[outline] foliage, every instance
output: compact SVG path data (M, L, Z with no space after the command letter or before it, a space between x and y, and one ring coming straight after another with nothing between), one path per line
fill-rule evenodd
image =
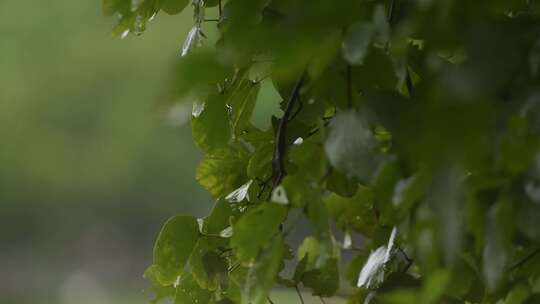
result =
M540 295L540 229L535 221L540 215L540 160L539 153L540 93L538 89L540 61L540 2L523 0L433 1L410 0L364 1L249 0L193 1L195 23L183 46L170 97L194 100L192 124L195 142L207 154L196 173L199 181L217 201L209 217L198 220L199 228L194 230L195 218L175 217L167 223L156 244L154 264L146 273L161 297L164 289L180 303L265 303L274 284L297 289L302 286L322 297L334 297L341 286L349 294L351 303L536 303ZM186 0L104 0L105 13L120 16L115 32L122 34L139 31L160 9L173 15L187 6ZM256 107L260 86L270 81L280 96L281 117L272 117L268 131L254 125L251 118ZM289 244L287 237L297 220L289 218L292 213L301 213L310 223L312 231L301 244ZM342 253L355 252L355 257L345 266ZM287 274L285 261L296 263L294 274ZM218 30L215 42L204 33ZM365 238L359 249L358 234ZM348 290L342 277L352 284Z

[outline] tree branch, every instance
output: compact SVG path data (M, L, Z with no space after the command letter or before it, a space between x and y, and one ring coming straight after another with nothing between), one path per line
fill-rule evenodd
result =
M286 135L288 123L290 119L295 102L298 98L300 89L305 81L306 75L306 71L304 71L302 75L296 84L290 96L283 116L280 120L276 134L276 140L273 153L272 164L272 175L273 187L277 187L285 176L286 172L284 166L284 159L286 151Z
M522 266L532 259L533 258L540 253L540 247L539 247L533 251L516 263L509 268L508 271L510 272Z

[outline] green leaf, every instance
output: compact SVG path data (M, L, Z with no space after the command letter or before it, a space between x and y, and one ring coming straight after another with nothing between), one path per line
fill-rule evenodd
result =
M443 295L449 280L449 272L445 270L439 270L432 273L426 278L425 284L422 289L422 302L427 304L432 303L439 303L440 299Z
M242 135L248 128L251 124L251 119L256 103L260 89L260 83L251 81L247 76L241 77L238 84L233 87L227 98L227 104L231 110L231 124L233 132L237 136Z
M174 283L182 272L187 261L200 236L198 224L196 218L189 216L175 216L167 221L161 231L155 244L153 262L154 262L157 280L163 285L170 285Z
M389 304L413 304L420 303L418 300L418 295L416 291L415 290L407 289L400 289L387 293L382 296L382 303Z
M211 153L219 149L226 147L230 140L231 134L227 111L223 95L217 94L212 94L201 104L195 104L192 119L192 129L194 141L204 152Z
M198 241L188 261L189 268L194 278L202 289L212 290L213 291L217 289L220 282L221 276L226 276L227 272L227 265L225 259L221 257L217 250L222 245L227 244L215 237L210 238L208 237L201 237Z
M284 249L285 249L283 240L280 234L276 234L270 241L268 248L258 256L248 271L248 274L243 291L242 300L242 304L267 304L267 297L277 277L283 257Z
M168 14L173 15L180 13L189 3L191 1L187 0L160 0L160 8Z
M314 200L309 202L307 209L307 216L314 229L314 233L319 244L318 256L314 266L314 268L320 268L326 265L328 259L332 258L337 256L335 250L335 245L330 226L330 220L326 206L323 202L322 202L320 196Z
M515 286L514 286L507 296L504 302L504 304L520 304L525 303L525 301L529 298L531 294L531 291L528 285L524 283L519 283Z
M216 199L225 196L245 183L248 178L245 173L245 169L248 159L248 153L241 147L231 146L222 150L216 151L212 154L205 157L200 163L197 169L196 176L197 181Z
M326 181L326 185L328 190L333 192L340 196L346 197L350 197L354 195L358 189L358 183L353 179L349 179L344 175L336 170L332 170L331 174L329 176Z
M230 217L234 214L230 204L223 200L218 200L211 211L209 216L203 219L202 233L207 234L218 234L230 225Z
M374 208L374 200L375 198L372 189L365 187L360 187L354 196L349 198L343 197L333 194L328 197L325 202L330 215L343 231L350 228L354 229L367 237L371 237L373 234L377 224L377 217Z
M314 269L304 272L301 280L304 285L312 290L313 294L317 296L328 297L334 296L338 289L340 280L338 260L335 258L330 258L324 265L318 269Z
M287 207L272 203L264 203L251 209L241 217L235 224L233 228L233 235L231 239L231 245L240 261L247 263L257 257L260 251L268 247L274 235L278 233L280 224L284 221L286 215Z
M150 303L155 304L159 303L162 300L169 298L174 298L176 291L173 286L162 286L158 279L159 273L157 265L153 265L146 269L144 276L145 279L151 282L152 286L149 290L153 292L154 296Z
M379 165L381 159L378 153L378 143L372 131L369 127L366 120L359 115L355 110L347 110L349 111L338 112L332 120L330 124L330 130L325 145L325 150L329 161L333 167L344 174L348 177L354 177L362 182L366 182L370 181Z
M183 304L192 303L203 304L207 304L211 303L212 296L212 292L200 288L193 276L189 275L182 278L178 285L176 289L175 304Z

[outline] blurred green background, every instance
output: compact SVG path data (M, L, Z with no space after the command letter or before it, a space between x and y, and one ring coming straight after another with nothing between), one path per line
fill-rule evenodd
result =
M62 304L89 303L146 303L149 296L141 292L146 285L141 274L151 261L153 241L165 219L180 212L203 216L211 206L211 200L194 179L194 171L200 155L191 140L188 120L191 109L187 105L168 113L159 104L172 62L178 57L183 40L192 22L189 13L173 17L161 14L142 37L130 36L123 40L111 36L112 20L105 19L101 13L101 1L70 1L66 0L36 1L1 0L0 6L0 143L0 303L58 303Z

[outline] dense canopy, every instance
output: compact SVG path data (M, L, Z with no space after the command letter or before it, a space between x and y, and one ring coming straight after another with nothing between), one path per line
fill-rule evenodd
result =
M176 216L166 223L156 243L153 264L144 275L154 284L155 302L172 296L176 303L272 303L268 292L277 287L306 290L322 298L346 296L354 303L540 303L540 187L540 2L532 0L319 0L104 0L104 14L116 17L115 35L141 34L157 13L177 14L188 7L194 11L194 25L178 52L178 62L166 96L173 102L193 102L192 125L194 141L206 155L197 169L196 178L215 200L215 206L207 218ZM266 112L267 129L252 119L269 87L281 110L275 115ZM289 240L301 217L311 225L301 243Z

